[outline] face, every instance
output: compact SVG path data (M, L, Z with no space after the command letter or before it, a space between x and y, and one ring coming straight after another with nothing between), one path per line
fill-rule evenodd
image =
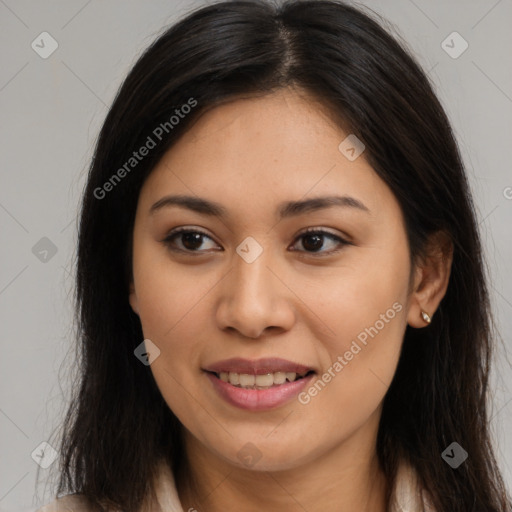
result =
M356 439L370 443L375 439L382 400L395 371L407 321L410 268L408 243L403 219L397 199L365 160L364 151L357 159L348 159L338 146L348 135L326 116L321 106L297 91L287 89L261 98L240 100L215 108L203 116L166 154L146 180L139 197L134 228L131 306L140 318L144 335L161 351L150 367L165 401L184 426L189 444L227 463L259 470L286 469L309 463ZM170 196L192 196L197 206L176 203ZM218 211L199 203L199 199L214 203ZM342 198L330 202L310 201L326 197Z

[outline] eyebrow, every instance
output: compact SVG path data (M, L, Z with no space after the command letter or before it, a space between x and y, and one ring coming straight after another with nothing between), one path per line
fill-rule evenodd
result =
M343 196L325 196L296 201L289 201L281 203L278 207L277 211L280 218L282 219L336 206L354 208L367 213L371 213L369 209L358 199L345 195ZM195 196L179 195L170 195L162 198L152 205L149 212L151 215L165 207L169 207L176 206L194 211L200 214L224 218L229 216L227 209L219 203Z

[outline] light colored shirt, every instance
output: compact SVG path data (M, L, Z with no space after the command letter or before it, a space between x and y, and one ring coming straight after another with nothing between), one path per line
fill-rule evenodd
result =
M427 495L419 486L416 472L409 466L402 464L399 468L390 503L390 512L435 512L430 503ZM193 512L194 508L184 511L180 502L173 475L167 464L161 463L159 473L155 486L156 500L143 504L142 512ZM36 512L89 512L83 498L79 495L69 495L57 499L42 507Z

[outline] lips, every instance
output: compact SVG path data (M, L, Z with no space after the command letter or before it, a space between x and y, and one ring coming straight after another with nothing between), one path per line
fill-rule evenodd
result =
M313 368L283 359L275 358L266 358L252 361L240 358L235 358L217 362L203 369L220 397L232 405L244 409L259 411L277 407L289 401L303 389L311 380L316 372Z
M241 358L233 358L227 360L216 362L204 368L207 371L219 374L222 372L229 373L231 372L240 374L259 375L269 374L279 372L287 373L305 374L315 369L301 364L278 358L264 358L256 360L249 360Z

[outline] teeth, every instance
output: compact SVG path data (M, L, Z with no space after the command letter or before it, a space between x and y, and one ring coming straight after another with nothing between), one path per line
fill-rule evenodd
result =
M286 381L293 382L299 378L304 377L308 371L298 375L296 372L277 372L260 375L242 374L231 372L219 372L218 377L224 382L228 382L233 385L239 387L253 389L263 389L278 385L284 384Z
M276 372L273 374L274 378L274 384L279 385L279 384L283 384L286 380L286 374L283 372Z
M273 374L265 374L263 375L257 375L255 379L255 385L259 387L268 387L273 386L274 382Z
M242 387L250 387L254 386L255 382L255 377L254 375L244 374L239 374L239 385Z

